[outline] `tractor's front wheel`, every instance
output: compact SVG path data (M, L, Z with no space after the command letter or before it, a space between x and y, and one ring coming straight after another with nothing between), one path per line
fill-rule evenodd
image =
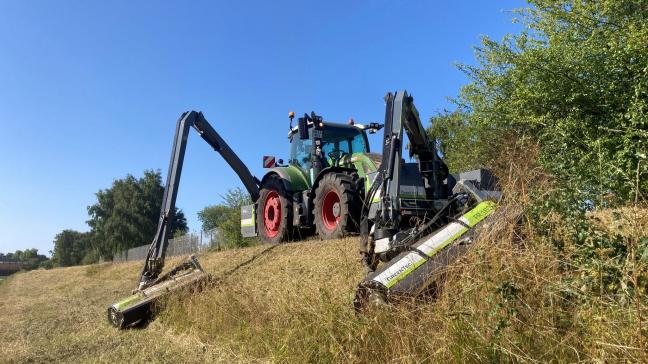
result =
M292 199L286 191L279 177L270 177L264 183L260 192L257 210L257 229L259 236L264 243L276 244L289 239L292 228Z
M325 240L339 238L344 236L349 233L357 230L359 214L360 200L356 190L356 185L354 179L347 174L341 173L330 173L323 177L315 191L314 206L314 220L317 232L320 238Z

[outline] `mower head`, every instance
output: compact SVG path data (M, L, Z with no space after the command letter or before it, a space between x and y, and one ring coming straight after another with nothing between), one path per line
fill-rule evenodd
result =
M193 254L184 262L176 266L172 270L156 279L153 283L142 289L135 290L132 295L110 306L107 311L107 317L110 324L120 329L124 329L149 320L155 313L155 305L161 299L171 293L183 290L194 290L202 288L203 285L210 280L210 276L205 273Z

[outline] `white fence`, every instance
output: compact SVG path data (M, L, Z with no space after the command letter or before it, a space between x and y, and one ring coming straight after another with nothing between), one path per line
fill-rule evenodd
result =
M218 228L202 232L198 234L191 233L178 237L169 240L169 242L166 253L166 257L194 254L212 248L218 248L224 245L222 232ZM118 262L138 260L142 260L146 258L150 245L145 245L133 248L113 256L113 262Z

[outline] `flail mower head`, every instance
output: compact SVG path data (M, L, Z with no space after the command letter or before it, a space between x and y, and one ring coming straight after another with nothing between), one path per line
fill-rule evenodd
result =
M196 258L192 255L184 262L174 267L172 270L158 278L144 289L135 290L132 295L110 306L107 312L107 317L110 324L120 329L124 329L149 320L155 312L155 304L172 292L189 291L200 289L211 278L208 274L204 272Z

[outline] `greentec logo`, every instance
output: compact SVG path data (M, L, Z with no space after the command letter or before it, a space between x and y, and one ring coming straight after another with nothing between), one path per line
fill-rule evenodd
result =
M459 222L453 222L447 225L440 230L424 239L422 242L415 245L416 249L420 251L430 258L449 245L492 213L496 208L496 204L491 201L483 201L470 211L459 218ZM415 253L410 253L395 262L383 272L376 276L373 280L389 288L399 282L424 263L426 259Z

